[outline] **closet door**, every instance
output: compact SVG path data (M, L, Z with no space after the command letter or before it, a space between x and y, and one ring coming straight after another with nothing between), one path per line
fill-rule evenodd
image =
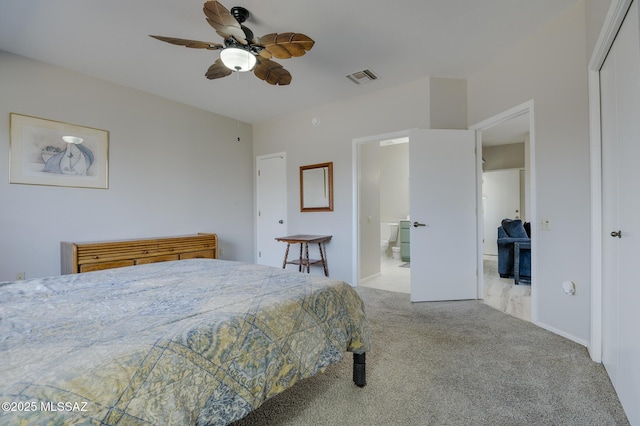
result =
M636 327L640 322L640 310L636 307L640 296L637 264L640 242L640 199L637 188L640 181L640 107L640 34L638 1L634 1L628 13L600 72L601 94L603 213L603 361L631 424L640 424L640 367L640 341Z

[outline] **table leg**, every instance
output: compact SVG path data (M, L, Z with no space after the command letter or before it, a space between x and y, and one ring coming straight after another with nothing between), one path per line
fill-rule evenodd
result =
M307 268L307 273L310 273L310 262L309 255L308 242L305 242L305 256Z
M324 256L323 250L322 247L322 243L318 243L319 247L320 256L321 260L324 269L324 273L328 278L328 270Z
M285 269L286 267L287 261L290 245L290 243L287 243L287 245L284 258L283 264L282 268Z
M303 262L303 243L300 243L299 263L299 272L302 272Z

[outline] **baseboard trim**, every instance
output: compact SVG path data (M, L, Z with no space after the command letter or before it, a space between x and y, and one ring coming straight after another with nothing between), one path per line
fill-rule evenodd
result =
M360 280L361 284L362 282L366 282L372 280L381 276L381 272L378 272L378 273L371 275L367 277L361 278Z
M588 341L579 338L556 328L543 323L538 321L532 323L536 324L535 325L540 327L555 334L559 335L585 347L586 349L588 346Z

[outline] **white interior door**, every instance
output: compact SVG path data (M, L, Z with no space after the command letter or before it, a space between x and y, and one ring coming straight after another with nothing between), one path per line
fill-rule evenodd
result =
M502 170L488 171L483 173L483 183L482 190L484 213L484 235L483 250L484 254L497 256L498 252L497 247L497 229L504 218L516 219L520 219L520 172L517 168L516 169Z
M634 1L626 17L600 72L601 96L602 172L603 267L602 359L624 409L631 424L640 424L640 369L638 365L640 358L640 340L638 336L637 327L640 322L640 312L637 308L637 301L640 295L637 277L637 257L640 252L640 199L637 195L637 186L640 181L640 170L637 165L640 160L640 51L640 31L638 2Z
M617 171L618 163L617 144L618 140L616 123L617 104L614 51L611 51L600 72L601 96L602 146L602 178L603 228L604 232L611 232L611 228L619 228L618 211L618 198ZM603 248L603 362L614 385L617 381L617 356L616 351L619 346L618 339L616 313L618 309L618 284L619 280L617 264L619 243L615 238L608 238L604 235L602 240Z
M257 249L256 258L258 264L274 266L282 266L286 246L282 242L277 242L275 238L287 235L286 207L287 203L286 172L286 155L281 153L257 157L257 183L256 187L257 199Z
M473 131L461 130L411 130L409 148L410 158L410 214L412 225L410 239L411 279L411 301L461 300L477 298L477 239L475 135Z

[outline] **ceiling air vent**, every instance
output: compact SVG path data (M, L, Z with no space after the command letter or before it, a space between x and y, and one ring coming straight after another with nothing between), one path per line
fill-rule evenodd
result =
M373 71L366 69L361 71L355 72L347 76L350 80L357 84L365 84L378 79L377 75Z

